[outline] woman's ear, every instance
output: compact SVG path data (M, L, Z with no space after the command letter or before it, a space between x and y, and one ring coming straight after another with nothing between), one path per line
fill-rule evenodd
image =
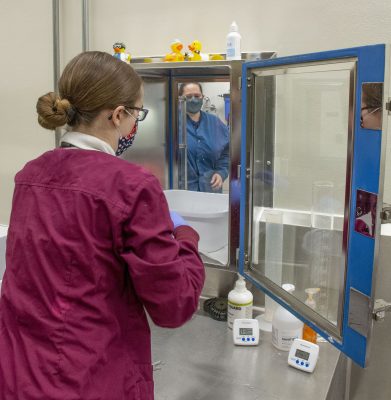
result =
M116 127L119 127L121 119L123 114L124 106L117 106L113 111L112 116L112 120Z

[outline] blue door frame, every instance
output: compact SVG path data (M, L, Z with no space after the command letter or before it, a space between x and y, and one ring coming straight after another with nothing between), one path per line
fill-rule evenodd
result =
M359 333L349 326L348 315L350 300L350 290L354 289L369 298L373 296L374 281L373 276L375 261L377 241L380 234L380 211L381 201L380 194L382 131L360 128L361 106L361 87L364 82L385 82L385 63L386 45L381 45L368 46L294 56L244 63L242 69L242 128L241 151L241 191L239 272L250 280L259 288L325 337L342 352L362 367L366 365L368 338ZM307 320L278 297L252 279L244 270L246 215L247 200L246 195L246 187L247 183L246 172L247 161L246 156L247 106L247 94L246 77L249 70L257 68L265 68L320 61L334 60L345 58L357 58L354 123L350 208L347 254L347 266L345 286L344 311L342 327L342 343L336 342L325 332L317 328L311 321ZM378 203L377 209L375 238L369 237L355 231L356 198L358 189L377 195Z

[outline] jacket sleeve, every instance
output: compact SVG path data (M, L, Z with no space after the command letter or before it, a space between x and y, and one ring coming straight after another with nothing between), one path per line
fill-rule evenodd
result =
M125 221L123 231L123 247L120 255L126 262L136 292L154 323L162 327L177 327L189 320L198 307L198 302L205 279L205 272L203 264L198 253L198 235L191 227L178 227L174 233L166 199L155 176L145 180L138 192L129 218Z

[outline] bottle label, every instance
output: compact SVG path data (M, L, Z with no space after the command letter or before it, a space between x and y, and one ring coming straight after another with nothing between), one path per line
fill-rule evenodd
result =
M235 49L233 48L227 48L227 52L226 53L227 57L234 57L235 55Z
M234 304L236 303L230 302L228 300L228 311L227 309L228 327L233 330L233 323L235 319L251 319L252 317L252 308L253 302L248 303L244 305Z
M282 350L289 351L292 344L295 339L300 338L301 338L301 329L299 330L285 330L283 331L278 329L274 327L272 327L272 343L278 348Z

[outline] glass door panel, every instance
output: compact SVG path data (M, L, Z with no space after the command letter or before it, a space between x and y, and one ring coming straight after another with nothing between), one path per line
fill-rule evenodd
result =
M345 190L349 168L348 145L349 103L351 87L351 77L355 62L344 62L329 66L312 66L255 73L254 82L254 107L255 113L252 156L252 196L253 233L252 240L252 268L255 273L263 276L279 286L287 282L295 285L294 296L305 304L307 297L315 300L315 311L340 331L343 299L343 283L346 261L343 234L344 208L347 201ZM274 114L274 119L265 123L264 116Z
M374 288L378 255L383 184L385 143L382 139L387 129L386 100L389 96L389 83L388 47L384 45L373 45L248 63L243 64L242 97L241 187L239 270L249 280L274 300L281 304L361 366L365 366L370 345L373 316ZM295 291L291 294L283 289L282 283L294 283Z

